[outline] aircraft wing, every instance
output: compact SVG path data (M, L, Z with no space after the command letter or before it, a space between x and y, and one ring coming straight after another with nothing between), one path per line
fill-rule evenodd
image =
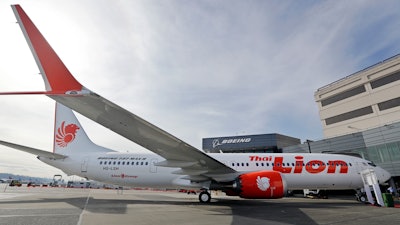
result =
M67 157L61 154L54 153L43 150L38 149L20 145L8 142L2 141L0 139L0 144L8 147L16 149L22 151L39 156L39 157L43 157L51 159L63 159Z
M106 127L128 139L165 158L167 161L160 162L156 165L168 167L178 167L176 174L188 175L190 179L195 179L200 180L204 179L233 180L238 174L238 172L209 156L203 152L139 117L84 87L75 79L37 28L19 5L13 5L12 7L18 22L35 59L45 83L46 92L38 92L35 94L44 94L81 114Z

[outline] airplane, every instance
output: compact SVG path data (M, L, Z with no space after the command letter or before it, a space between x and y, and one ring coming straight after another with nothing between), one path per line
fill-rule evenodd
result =
M211 200L210 190L221 190L227 195L250 199L271 199L284 197L288 190L311 189L358 189L364 187L360 172L370 169L374 170L380 184L391 178L390 173L367 160L353 156L333 154L311 153L206 153L198 149L99 95L80 84L70 72L31 20L19 5L11 5L14 13L35 59L45 84L45 91L29 92L14 92L0 93L4 95L21 94L39 94L48 96L56 101L56 117L55 121L53 151L51 152L0 140L0 144L36 155L38 159L63 171L69 175L78 175L85 178L121 186L142 187L181 188L201 190L198 201L205 203ZM88 137L73 111L77 112L149 150L148 154L123 153L94 144Z

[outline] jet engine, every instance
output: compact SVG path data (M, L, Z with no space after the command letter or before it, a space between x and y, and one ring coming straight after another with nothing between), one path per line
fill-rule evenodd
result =
M237 195L243 198L256 199L267 199L282 198L286 193L287 188L285 179L280 172L274 171L258 171L240 175L239 177L234 180L233 188L225 191L227 195Z

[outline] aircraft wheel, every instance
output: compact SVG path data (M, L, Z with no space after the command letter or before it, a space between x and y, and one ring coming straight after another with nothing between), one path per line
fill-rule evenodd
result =
M202 203L206 203L210 202L211 198L211 196L209 192L205 191L204 191L200 193L199 196L199 201Z

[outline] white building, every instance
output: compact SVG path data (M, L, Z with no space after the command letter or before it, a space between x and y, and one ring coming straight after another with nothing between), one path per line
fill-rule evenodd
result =
M318 89L315 93L315 100L318 104L320 117L323 128L324 137L327 138L363 131L369 129L394 123L400 121L400 54L392 57L360 71Z

